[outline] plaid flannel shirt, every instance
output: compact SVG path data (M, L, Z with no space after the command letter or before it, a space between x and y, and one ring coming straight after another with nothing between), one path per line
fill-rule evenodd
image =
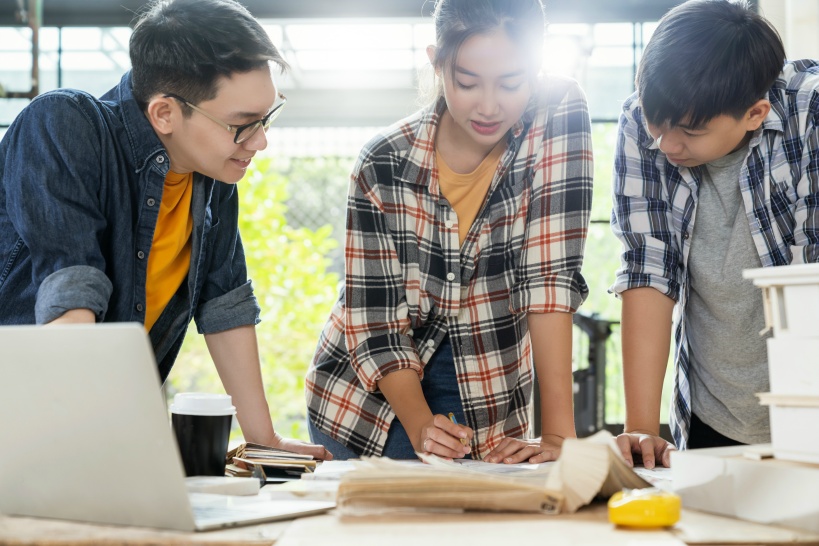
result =
M550 76L538 85L522 119L512 129L483 206L461 246L456 214L440 191L434 148L436 130L446 104L443 100L392 126L365 145L352 174L348 199L345 285L320 338L305 384L310 419L320 430L364 455L380 454L395 415L376 383L389 373L411 368L422 378L425 365L448 333L451 341L456 372L467 425L475 430L472 457L484 457L504 436L527 438L533 378L526 313L575 312L589 292L580 272L592 198L592 158L590 121L584 94L574 81Z
M636 287L653 287L675 301L674 391L670 419L672 434L678 447L685 449L691 416L690 367L688 339L685 327L685 314L689 291L687 264L696 213L698 190L702 175L701 168L678 167L670 163L646 130L639 101L635 94L626 101L620 120L614 170L612 228L624 247L615 283L610 290L617 294ZM743 201L754 242L763 267L819 262L819 66L812 60L788 62L767 96L773 108L749 142L749 154L742 168L739 181Z

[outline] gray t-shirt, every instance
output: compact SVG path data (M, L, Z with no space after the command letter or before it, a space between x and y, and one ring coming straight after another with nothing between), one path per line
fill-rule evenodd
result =
M688 262L690 285L690 294L685 315L685 322L690 342L690 377L693 411L704 423L723 435L743 443L765 443L771 441L768 408L759 405L755 393L768 391L769 385L765 337L758 335L765 325L761 291L750 281L742 278L742 270L761 267L761 262L753 241L739 185L740 172L750 149L746 146L705 166L701 182Z

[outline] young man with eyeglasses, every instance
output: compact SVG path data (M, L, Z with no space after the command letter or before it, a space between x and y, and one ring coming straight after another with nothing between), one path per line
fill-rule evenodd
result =
M286 64L264 30L245 8L232 0L163 0L153 3L138 20L130 40L131 71L100 100L77 90L60 89L36 97L12 123L0 147L0 324L43 324L139 321L148 329L163 382L173 365L191 318L203 334L226 391L233 396L245 440L329 458L323 447L282 438L273 429L262 383L255 326L259 321L259 309L247 272L238 225L237 183L242 179L254 155L267 146L265 132L286 100L277 89L270 68L286 69Z

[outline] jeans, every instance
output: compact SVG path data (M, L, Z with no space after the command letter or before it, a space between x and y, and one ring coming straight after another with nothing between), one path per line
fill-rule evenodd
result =
M447 415L452 412L460 424L466 424L458 386L450 341L447 335L424 369L424 377L421 383L423 394L433 414ZM403 426L396 417L391 424L382 455L394 459L416 459L415 451ZM335 460L343 460L360 457L359 455L347 446L318 430L308 417L307 423L311 441L323 445L333 454Z

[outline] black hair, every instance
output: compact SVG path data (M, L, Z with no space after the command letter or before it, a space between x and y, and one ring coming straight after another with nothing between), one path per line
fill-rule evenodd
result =
M529 67L535 75L539 70L546 24L541 0L437 0L433 14L436 36L436 49L433 65L436 69L448 67L452 70L460 48L467 39L474 35L489 33L499 28L503 28L510 39L521 47L522 51L528 54Z
M234 0L154 0L139 18L130 39L129 49L132 66L132 84L134 97L144 110L151 98L158 94L176 94L195 104L216 97L219 79L265 67L271 61L277 64L282 72L287 69L287 64L262 27L244 7ZM183 106L187 116L191 110Z
M682 122L691 127L700 127L718 115L729 115L738 120L756 102L765 97L782 70L785 60L784 46L777 32L767 20L753 11L746 1L710 0L691 0L672 9L663 17L645 49L637 73L636 84L644 116L651 124L677 126Z

